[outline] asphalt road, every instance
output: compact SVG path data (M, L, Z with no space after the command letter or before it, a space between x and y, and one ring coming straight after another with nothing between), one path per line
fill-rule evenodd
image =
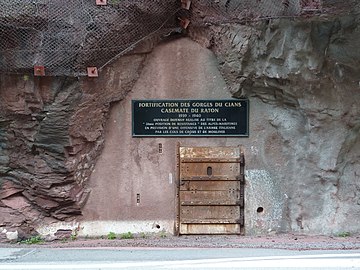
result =
M68 270L72 269L83 270L138 269L146 269L150 270L161 269L280 269L360 269L360 250L345 250L341 251L327 250L298 251L290 250L262 249L220 248L109 248L75 248L0 248L0 270L32 270L55 269Z

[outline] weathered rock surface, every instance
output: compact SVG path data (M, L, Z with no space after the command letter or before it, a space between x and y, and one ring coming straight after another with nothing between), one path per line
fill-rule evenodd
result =
M1 126L0 133L0 178L1 182L0 203L0 226L7 229L20 228L27 234L34 233L34 227L41 223L51 222L57 220L71 220L81 214L81 208L84 204L90 191L86 187L86 181L90 174L103 143L103 128L107 114L112 102L122 99L135 81L142 64L143 56L125 57L117 63L117 66L128 65L128 69L117 72L116 76L110 69L105 71L106 77L97 81L86 79L79 80L75 78L40 78L36 79L25 76L13 76L1 75L0 85L1 109L0 122Z
M214 27L207 33L213 38L213 46L219 60L222 73L235 97L247 97L260 100L267 109L264 117L270 125L254 127L260 133L267 129L275 128L273 134L265 138L255 134L258 138L259 152L263 165L277 180L277 186L286 197L283 216L286 221L280 230L319 233L326 233L344 230L359 232L358 224L348 220L360 215L359 199L360 195L360 164L359 160L360 154L360 54L356 47L360 40L359 16L356 9L354 14L340 17L330 21L276 20L261 23L255 27L234 25Z
M262 114L263 120L258 126L253 126L249 144L248 163L266 169L268 176L276 180L276 188L279 196L283 196L281 203L281 227L273 230L291 232L322 233L328 234L341 231L360 233L360 228L356 219L360 214L360 50L359 4L351 1L353 9L351 13L325 18L301 19L276 19L247 24L234 22L214 24L213 18L205 25L207 9L200 5L193 12L199 15L198 24L189 29L189 37L215 52L219 62L219 68L228 86L230 93L235 97L248 97ZM15 75L0 75L0 231L12 232L18 230L20 238L32 233L39 224L50 224L56 221L71 221L79 216L90 192L87 183L104 143L104 129L111 104L124 98L132 88L141 72L146 54L136 54L120 58L117 62L105 68L98 79L62 77L37 78ZM149 52L160 38L142 44L141 52Z

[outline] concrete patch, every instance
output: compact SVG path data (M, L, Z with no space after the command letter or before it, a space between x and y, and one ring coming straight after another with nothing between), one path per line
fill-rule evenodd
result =
M55 233L59 230L70 230L74 232L76 232L77 231L79 227L79 223L77 222L60 222L56 223L50 224L45 224L42 226L37 228L36 230L40 235L44 236L55 237Z
M280 223L282 218L283 206L283 201L286 196L281 194L276 182L267 170L255 170L248 170L245 172L246 176L246 189L245 196L246 200L245 204L246 216L245 216L247 232L251 234L276 232L280 229Z
M173 234L174 226L174 220L135 220L133 221L88 221L80 223L80 228L78 232L78 236L84 237L88 236L92 237L101 236L107 235L109 232L113 232L117 234L130 232L133 233L154 233L165 232Z

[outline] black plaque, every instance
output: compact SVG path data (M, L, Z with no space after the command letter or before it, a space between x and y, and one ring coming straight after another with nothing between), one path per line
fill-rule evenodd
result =
M157 137L171 136L175 137L194 136L208 137L211 136L222 136L226 137L231 136L247 137L249 134L249 113L249 101L246 99L236 99L232 100L132 100L132 132L134 137L142 137L146 136Z

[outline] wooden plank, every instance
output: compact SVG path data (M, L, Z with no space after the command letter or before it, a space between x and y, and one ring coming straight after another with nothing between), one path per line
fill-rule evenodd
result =
M225 191L180 191L180 204L183 205L239 205L240 197L240 191L232 190Z
M208 168L211 168L211 176L218 177L222 177L226 178L226 176L231 175L239 176L240 174L240 166L239 164L229 163L181 163L180 166L180 171L181 177L187 177L204 176L209 177L210 175L208 173Z
M187 190L208 191L232 190L239 190L240 186L240 185L239 181L195 181L197 180L188 181L184 180L180 185L180 191Z
M179 204L182 206L231 206L233 205L242 207L243 205L243 200L239 200L227 200L209 201L183 201Z
M240 219L201 219L203 220L195 219L182 219L182 224L241 224Z
M238 158L227 158L229 159L221 158L182 158L181 161L181 163L240 163L242 159Z
M212 176L208 177L210 176L201 175L203 176L188 176L184 175L180 177L180 180L187 181L185 180L194 181L200 181L198 180L207 181L239 181L241 178L241 176L237 175L232 175Z
M200 220L204 219L238 219L240 216L240 207L238 206L210 206L206 205L208 206L181 206L180 213L180 223L182 219L196 219Z
M238 147L180 147L179 152L181 160L183 158L220 158L218 157L225 158L239 158L240 156L240 148Z
M240 234L240 227L242 227L238 224L181 224L180 227L180 234Z

